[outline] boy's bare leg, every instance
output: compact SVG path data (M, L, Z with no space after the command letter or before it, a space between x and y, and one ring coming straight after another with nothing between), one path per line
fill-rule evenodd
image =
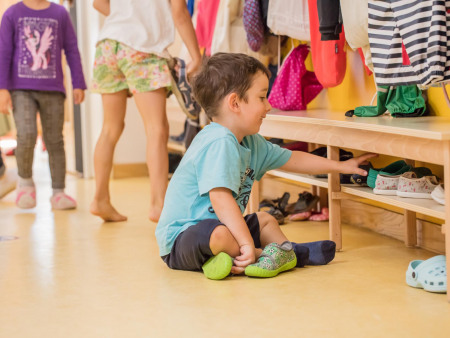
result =
M114 149L124 128L124 121L126 109L127 91L123 90L112 94L102 94L102 98L104 114L104 118L102 130L99 138L97 142L94 154L94 163L96 187L96 191L94 199L91 204L90 208L90 212L106 221L118 222L127 220L127 217L119 213L112 205L110 201L109 180L112 168Z
M279 225L276 219L271 215L266 212L256 212L260 227L260 241L263 248L267 245L271 243L275 243L280 244L288 240L281 230Z
M166 92L165 88L161 88L152 92L137 93L134 95L136 104L143 121L147 138L147 163L150 179L150 202L149 219L154 222L158 221L162 210L168 182L168 154L167 145L169 134L169 126L166 113Z
M214 256L218 255L221 252L225 252L230 256L234 258L240 255L240 251L239 246L233 235L231 233L226 226L222 225L215 228L211 235L210 242L210 248ZM230 272L234 274L239 274L244 272L245 268L233 266ZM260 256L262 249L255 248L256 258Z

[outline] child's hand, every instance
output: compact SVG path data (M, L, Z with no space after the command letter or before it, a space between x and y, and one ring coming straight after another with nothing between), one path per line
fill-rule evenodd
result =
M9 114L12 109L12 102L10 94L8 90L4 89L0 89L0 113L3 114Z
M79 104L83 102L84 100L84 90L82 89L75 89L74 88L73 93L74 104Z
M243 244L240 248L241 255L236 257L234 260L234 265L232 268L231 272L234 274L239 274L243 272L244 272L246 266L255 262L256 257L255 253L255 249L254 245L248 244L244 245Z
M188 76L189 77L190 77L196 74L196 72L200 69L201 63L202 62L201 59L197 59L199 60L194 60L188 63L186 68L186 72Z
M339 162L339 172L345 174L356 174L364 176L366 176L369 174L364 170L358 167L360 165L367 161L368 159L373 158L378 156L378 154L371 153L367 153L362 155L345 161Z

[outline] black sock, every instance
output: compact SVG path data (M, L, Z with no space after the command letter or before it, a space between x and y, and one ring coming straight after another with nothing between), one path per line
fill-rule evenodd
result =
M295 252L297 256L297 266L310 265L323 265L327 264L333 260L335 256L336 246L335 242L328 240L320 241L305 243L298 243L292 242ZM299 265L299 257L302 253L303 255L307 248L309 252L309 258L305 261L303 257L300 263L304 265Z
M309 256L310 252L309 248L305 247L306 246L295 245L294 241L293 243L292 241L293 249L297 258L297 262L296 267L303 267L307 264L309 260Z

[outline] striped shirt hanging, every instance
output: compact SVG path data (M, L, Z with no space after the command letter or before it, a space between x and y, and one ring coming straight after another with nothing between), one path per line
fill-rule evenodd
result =
M450 9L450 0L368 0L368 32L377 85L381 86L418 84L425 88L437 83L450 81L450 15L445 8ZM410 65L404 63L402 55L402 43L407 53L410 61Z

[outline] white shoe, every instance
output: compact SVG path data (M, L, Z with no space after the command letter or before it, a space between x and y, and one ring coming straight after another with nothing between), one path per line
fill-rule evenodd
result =
M74 209L78 206L77 205L76 201L71 197L63 192L60 192L51 197L51 204L53 209L60 210L65 210Z
M431 197L437 202L440 204L445 205L445 193L444 186L443 184L439 184L431 193Z
M18 176L15 170L11 169L7 169L5 173L0 179L0 199L2 198L12 191L16 189L16 187Z

